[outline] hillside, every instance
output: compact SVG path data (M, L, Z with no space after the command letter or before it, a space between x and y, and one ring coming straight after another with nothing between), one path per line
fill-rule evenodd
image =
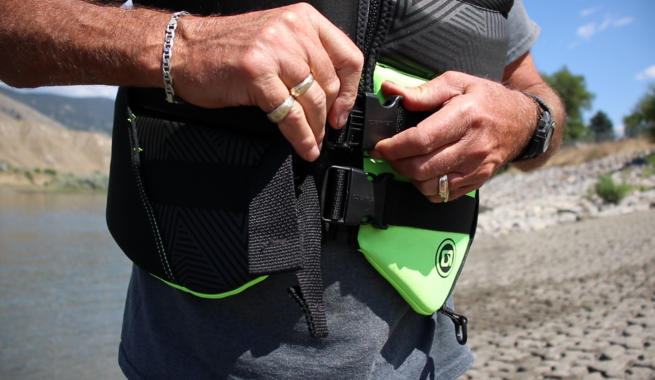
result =
M22 120L34 121L46 124L41 120L33 120L25 118L24 110L17 110L13 112L3 110L14 106L6 106L6 97L30 107L60 124L70 129L84 131L100 132L107 135L111 135L114 107L114 101L106 98L76 98L47 94L21 93L0 85L0 111L14 119L18 113Z
M0 94L0 119L10 119L37 123L49 126L58 129L65 129L66 127L60 123L44 115L33 108L10 97L1 93Z
M98 133L60 129L50 126L33 122L8 119L0 119L0 164L6 167L21 168L30 170L37 169L50 169L64 173L82 174L96 172L108 174L111 149L111 140L108 136Z

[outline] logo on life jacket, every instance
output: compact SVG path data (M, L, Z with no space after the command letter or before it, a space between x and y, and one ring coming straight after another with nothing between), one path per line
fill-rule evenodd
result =
M452 239L446 239L442 241L437 250L435 260L435 266L439 275L445 279L450 273L455 263L456 255L456 245Z

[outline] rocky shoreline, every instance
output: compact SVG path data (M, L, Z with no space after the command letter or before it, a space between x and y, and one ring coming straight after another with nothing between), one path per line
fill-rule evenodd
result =
M477 236L498 236L516 232L534 231L561 224L568 224L587 219L614 216L645 210L655 207L655 168L644 159L653 154L653 150L643 150L630 153L620 154L573 166L551 167L527 173L508 172L493 178L480 190L481 204ZM617 185L625 182L634 189L618 204L606 203L591 190L602 174L609 174Z
M654 169L643 161L650 151L611 157L573 167L553 167L526 174L505 174L496 177L482 189L481 200L486 210L481 215L478 233L455 291L456 309L469 318L469 346L476 357L475 366L458 380L504 379L513 380L542 379L581 380L626 379L630 380L655 379L655 210ZM634 191L616 205L603 203L598 196L590 196L587 191L602 173L611 173L616 183L624 181L634 187Z

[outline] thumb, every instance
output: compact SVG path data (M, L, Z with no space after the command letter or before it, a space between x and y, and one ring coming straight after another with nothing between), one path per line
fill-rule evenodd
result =
M457 95L461 94L461 92L449 87L438 78L417 87L407 87L401 86L389 81L384 82L381 87L382 91L385 96L396 95L400 95L404 96L403 105L408 111L430 111L439 108L448 100Z

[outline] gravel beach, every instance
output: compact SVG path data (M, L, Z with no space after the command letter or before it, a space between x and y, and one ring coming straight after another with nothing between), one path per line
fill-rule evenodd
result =
M655 209L555 226L542 230L491 237L481 237L475 241L455 292L457 310L469 318L469 344L476 357L474 367L459 379L655 379Z

